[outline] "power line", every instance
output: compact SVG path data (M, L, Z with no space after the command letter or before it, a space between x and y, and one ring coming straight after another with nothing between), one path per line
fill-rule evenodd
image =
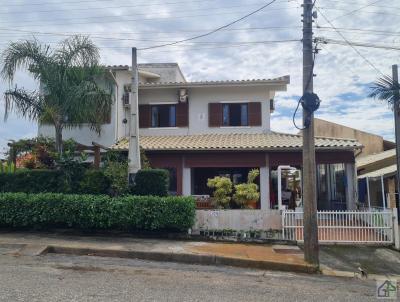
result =
M140 21L144 22L148 21L161 20L173 20L190 18L197 17L217 16L226 15L231 15L240 13L244 10L236 11L222 13L213 13L193 15L174 16L162 17L149 18L127 19L121 20L101 21L85 22L63 23L55 23L33 24L29 24L29 27L42 27L55 26L68 25L68 26L88 24L100 24L119 23L123 23ZM25 28L27 25L22 25L20 26L14 26L14 28ZM280 8L274 10L284 10L286 9Z
M118 15L113 14L111 15L105 15L89 17L85 17L63 18L57 18L56 22L57 21L61 21L84 20L98 19L111 18L117 18L119 23L125 21L123 17L146 16L151 15L147 12L143 13L128 14ZM228 6L212 7L200 8L190 9L178 10L174 10L174 13L183 13L201 11L212 11L230 9L234 8L238 8L249 7L249 5L230 5ZM42 20L38 19L32 20L24 19L24 24L28 24L37 22ZM284 10L298 7L280 7L273 10ZM113 20L109 20L105 22L113 22ZM1 22L2 23L10 23L7 21ZM155 16L160 14L154 13ZM257 4L251 5L252 6L256 6Z
M371 48L381 49L392 50L400 50L400 45L399 47L393 46L389 46L376 44L365 42L357 42L353 41L345 42L338 40L321 37L317 37L316 40L320 41L321 43L328 44L346 45L350 44L354 46L364 47Z
M253 11L247 14L242 17L231 22L203 34L202 34L181 40L170 43L167 43L139 49L137 50L145 50L163 47L178 44L180 43L189 41L208 36L228 27L241 21L251 16L264 9L273 4L277 0L273 0L268 3Z
M185 1L163 2L159 2L151 3L145 2L127 5L108 6L86 7L80 7L82 6L77 7L58 9L33 10L26 11L29 13L49 13L60 12L83 11L89 11L109 9L130 8L139 7L162 6L180 4L200 3L209 2L215 2L215 0L190 0ZM13 13L17 14L21 14L21 10L15 11L11 11L9 10L5 12L0 12L0 14L6 14L8 15ZM285 1L281 0L277 2L291 2L287 0Z
M344 35L333 25L332 21L327 18L317 6L316 8L321 15L341 37L360 57L364 59L364 61L368 63L371 67L379 73L383 75L383 73L369 60L354 46L350 43Z
M83 35L109 34L110 35L135 35L148 34L161 34L184 33L191 33L209 31L213 29L204 29L182 30L160 31L154 31L150 30L133 32L122 31L116 32L109 32L111 31L101 32L49 32L37 31L25 30L9 28L0 27L0 34L12 35L8 33L20 33L40 35L64 36ZM302 27L300 26L269 26L265 27L257 27L235 28L229 28L223 29L220 31L245 31L268 30L274 30L297 29ZM6 31L6 33L1 33L1 31Z
M356 9L348 12L344 14L334 18L331 20L329 21L331 22L335 21L349 15L354 14L354 13L364 9L373 5L377 3L381 2L381 0L377 0L377 1L372 2ZM322 15L322 13L320 9L317 7L316 7L318 11L320 11Z

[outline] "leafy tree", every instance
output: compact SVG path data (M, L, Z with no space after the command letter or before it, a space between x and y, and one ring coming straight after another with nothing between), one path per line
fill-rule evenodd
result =
M111 95L111 85L106 70L99 65L99 50L88 37L80 36L74 36L59 43L57 48L51 49L49 45L39 43L37 39L10 43L1 56L1 75L12 87L17 69L29 72L40 84L39 90L29 91L16 85L6 91L4 95L5 103L5 120L11 111L31 120L44 124L52 124L55 129L55 143L56 149L61 155L63 148L62 133L65 128L78 127L85 123L89 124L91 129L100 134L102 124L106 121L110 112L112 100Z

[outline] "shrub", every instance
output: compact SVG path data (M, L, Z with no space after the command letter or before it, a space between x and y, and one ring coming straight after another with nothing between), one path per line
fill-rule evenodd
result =
M259 176L259 170L257 169L253 169L249 171L247 183L238 184L234 186L235 190L235 194L233 195L233 199L236 203L238 205L241 207L245 207L245 208L250 206L250 203L255 202L259 199L260 196L259 189L258 185L254 183L256 178Z
M207 184L207 186L214 189L212 201L214 205L218 208L228 208L231 197L229 196L232 192L232 182L230 178L217 176L211 179L208 179Z
M171 197L138 196L112 197L104 195L70 195L51 193L32 194L20 193L0 193L0 227L33 228L40 228L63 227L88 230L103 229L110 229L132 231L185 231L193 225L195 214L195 203L193 197Z
M128 166L127 162L111 161L106 163L106 165L104 169L104 173L108 178L110 182L111 191L112 195L116 196L121 195L127 194L129 192L128 179Z
M18 171L18 170L14 173L0 173L0 192L24 192L29 193L52 192L64 192L66 188L65 187L65 177L61 171L51 170L28 170Z
M80 182L79 187L80 187L79 191L82 193L89 194L108 194L110 190L110 181L108 177L102 172L103 171L90 169L85 171L83 178Z
M169 171L162 169L143 169L138 172L135 179L135 183L132 188L132 193L135 195L144 195L163 196L168 196L169 180Z

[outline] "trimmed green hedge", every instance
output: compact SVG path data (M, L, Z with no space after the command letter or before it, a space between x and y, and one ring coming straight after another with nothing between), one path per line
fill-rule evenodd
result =
M30 193L53 192L65 192L66 188L66 183L64 173L60 171L54 170L24 170L13 173L0 173L0 192L23 192Z
M135 183L131 190L134 195L144 195L163 196L168 196L169 180L169 174L168 170L162 169L144 169L137 172L135 179Z
M57 193L71 193L94 194L108 194L110 191L110 181L106 175L100 170L87 169L82 166L78 166L74 169L64 170L18 170L14 173L0 173L0 192L13 192L36 193L44 193L48 192Z
M0 193L0 227L33 228L52 228L63 227L88 230L99 230L103 229L133 231L185 231L194 224L195 212L195 200L191 197L165 197L143 196L129 196L112 198L105 195L82 195L47 193L36 194L16 193Z

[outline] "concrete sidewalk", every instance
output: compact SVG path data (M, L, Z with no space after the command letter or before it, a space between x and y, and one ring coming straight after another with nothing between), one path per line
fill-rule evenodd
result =
M141 239L129 237L82 236L51 233L8 232L1 232L0 237L0 247L13 247L12 254L17 256L29 255L27 256L42 255L48 253L56 253L80 255L90 255L110 257L132 258L157 261L167 261L207 265L225 265L252 268L310 273L317 272L317 268L306 263L303 259L303 252L297 246L279 245L197 242L156 239Z

